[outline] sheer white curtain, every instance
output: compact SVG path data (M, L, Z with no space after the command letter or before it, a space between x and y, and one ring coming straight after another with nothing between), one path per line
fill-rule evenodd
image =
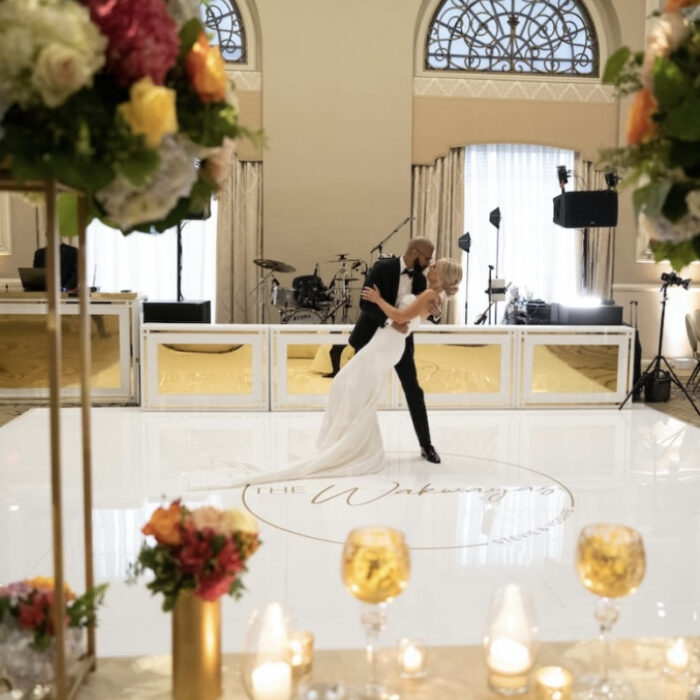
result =
M170 229L161 234L133 233L125 237L120 231L107 227L95 220L87 229L89 282L94 279L100 290L109 292L127 290L138 292L153 300L175 300L177 287L177 245L176 228ZM182 229L182 295L187 300L212 300L212 309L216 309L216 240L217 204L215 199L212 203L212 215L205 221L186 221Z
M498 269L498 276L518 287L521 295L548 301L563 301L575 297L580 287L580 232L575 229L564 229L554 224L552 198L560 193L556 169L560 164L574 172L574 151L528 144L488 144L465 147L465 230L471 233L471 246L468 265L458 299L462 321L464 317L465 294L468 276L468 323L472 323L487 306L488 265ZM500 207L501 217L498 262L496 258L497 229L489 223L489 212ZM500 303L498 307L499 320L506 304ZM467 255L463 254L465 268L467 264Z

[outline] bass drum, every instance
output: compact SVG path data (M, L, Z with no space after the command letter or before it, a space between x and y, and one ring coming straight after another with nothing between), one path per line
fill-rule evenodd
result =
M297 308L289 315L286 318L283 322L287 324L319 324L323 322L322 315L313 310L302 308Z

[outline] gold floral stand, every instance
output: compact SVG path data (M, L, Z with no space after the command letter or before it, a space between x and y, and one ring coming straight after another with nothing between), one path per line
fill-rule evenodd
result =
M82 660L76 677L70 683L66 673L64 611L65 607L63 552L63 518L60 429L62 346L60 310L60 274L59 237L57 225L57 193L73 191L52 181L16 181L7 170L0 170L0 192L30 192L43 194L45 198L47 235L47 291L48 301L47 324L48 347L51 486L53 563L55 588L54 623L55 631L55 687L54 696L56 700L71 700L76 697L80 686L89 672L95 669L96 661L95 634L94 624L89 626L87 632L87 654ZM85 198L78 193L78 233L79 242L78 265L80 321L80 389L82 428L83 494L85 568L85 589L91 589L94 585L92 537L92 500L90 366L91 362L88 276L86 260L86 230L87 216Z

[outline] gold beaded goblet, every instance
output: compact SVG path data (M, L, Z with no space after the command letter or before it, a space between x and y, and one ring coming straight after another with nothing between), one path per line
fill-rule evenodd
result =
M377 682L376 670L375 645L380 632L386 627L386 604L405 590L410 576L410 564L409 551L402 532L388 527L369 527L354 530L349 533L344 544L342 563L342 576L345 586L350 593L364 603L368 604L361 617L366 633L366 655L369 672L368 681L359 688L349 688L349 697L353 700L385 700L397 698L398 694Z
M634 593L644 578L646 565L644 545L640 533L629 526L610 524L596 524L583 527L578 540L576 562L579 579L590 592L600 597L594 613L599 624L600 638L604 645L602 675L585 678L579 681L579 690L576 695L577 700L631 700L635 696L630 687L622 681L610 679L609 670L610 645L609 633L619 617L619 608L612 600Z

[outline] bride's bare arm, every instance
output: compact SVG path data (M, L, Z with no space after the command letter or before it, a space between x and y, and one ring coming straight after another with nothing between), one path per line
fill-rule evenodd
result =
M418 316L424 318L429 315L429 307L431 300L434 300L437 296L435 292L431 290L426 290L419 295L409 306L403 309L399 309L390 304L382 298L375 284L373 287L365 287L361 293L362 298L378 305L385 314L393 321L399 323L406 323Z

